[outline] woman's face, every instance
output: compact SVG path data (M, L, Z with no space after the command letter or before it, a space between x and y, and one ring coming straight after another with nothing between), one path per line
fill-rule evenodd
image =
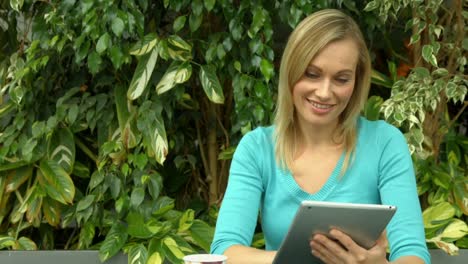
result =
M340 114L344 111L352 95L354 88L356 71L359 53L358 52L358 47L354 40L349 38L329 43L310 63L301 79L293 86L293 101L299 123L303 126L335 126L339 119Z

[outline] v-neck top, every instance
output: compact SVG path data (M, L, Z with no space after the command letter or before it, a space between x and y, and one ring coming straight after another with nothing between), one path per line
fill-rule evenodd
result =
M345 174L341 174L345 155L342 154L330 176L322 187L315 193L305 192L296 182L290 171L278 166L275 157L274 127L260 127L246 134L241 140L237 147L231 164L228 184L217 221L215 234L211 247L211 253L222 254L228 247L238 244L247 246L251 245L259 214L262 230L265 236L265 250L277 250L288 231L297 210L303 200L346 202L351 203L384 204L395 205L398 209L387 228L387 236L390 247L390 260L409 255L418 256L430 264L430 259L426 244L421 210L417 193L413 165L405 138L397 128L383 121L370 121L361 117L358 121L358 131L357 142L352 163L348 167Z

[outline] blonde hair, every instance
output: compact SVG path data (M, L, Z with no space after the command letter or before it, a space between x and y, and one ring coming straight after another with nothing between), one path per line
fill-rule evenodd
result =
M370 86L371 66L369 53L362 34L356 22L349 16L338 10L327 9L313 13L300 22L291 34L289 38L283 54L280 67L277 106L274 119L275 129L275 151L276 159L280 167L290 169L294 158L296 144L294 123L296 118L292 96L292 89L295 84L304 74L308 65L325 46L332 42L349 38L355 41L358 47L359 56L356 71L355 86L351 97L339 120L339 127L346 153L342 174L346 171L356 144L357 130L357 120L367 98Z

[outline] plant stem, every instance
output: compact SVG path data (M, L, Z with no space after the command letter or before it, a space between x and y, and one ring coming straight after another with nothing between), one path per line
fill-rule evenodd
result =
M77 146L90 158L97 164L97 160L98 160L97 156L83 143L78 137L75 137L74 139Z
M456 121L461 115L467 107L468 105L468 101L464 101L464 105L462 107L452 120L450 122L448 125L448 129L450 129Z

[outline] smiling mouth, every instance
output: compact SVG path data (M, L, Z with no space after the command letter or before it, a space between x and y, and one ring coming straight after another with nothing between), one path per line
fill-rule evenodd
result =
M319 109L329 109L333 107L335 105L331 104L322 104L318 103L306 98L307 101L313 106Z

